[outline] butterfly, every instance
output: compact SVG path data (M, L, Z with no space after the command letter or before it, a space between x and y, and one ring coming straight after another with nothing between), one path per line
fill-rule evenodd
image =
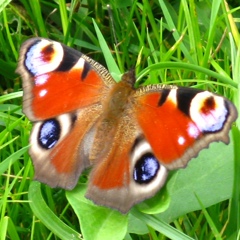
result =
M229 132L231 125L237 118L237 111L234 105L227 99L207 91L189 88L157 84L135 88L135 71L131 70L123 75L120 82L116 83L110 74L102 65L85 55L58 42L42 38L33 38L26 41L21 48L17 72L21 75L23 82L23 112L33 123L30 139L31 146L29 152L35 168L35 179L47 184L52 187L59 187L70 190L76 186L80 175L84 169L91 167L86 197L97 204L116 209L123 213L128 212L133 205L153 196L165 183L169 171L180 168L185 167L190 159L197 156L200 150L209 146L210 142L219 141L229 144Z

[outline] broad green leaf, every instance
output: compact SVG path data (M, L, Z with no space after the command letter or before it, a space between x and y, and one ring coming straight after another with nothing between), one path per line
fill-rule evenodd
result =
M178 170L169 180L168 185L168 189L171 199L169 208L158 216L169 223L178 217L190 212L201 209L197 196L205 207L205 208L222 201L230 198L232 193L233 175L233 144L226 145L223 143L211 143L209 149L202 150L197 158L191 160L186 168Z
M124 215L115 210L109 209L105 207L102 207L95 205L89 200L84 197L86 190L86 185L80 183L75 189L66 193L68 200L70 203L79 219L80 224L82 232L84 239L89 240L103 240L101 239L108 240L112 240L114 235L114 239L123 239L126 234L127 230L128 219L128 215Z

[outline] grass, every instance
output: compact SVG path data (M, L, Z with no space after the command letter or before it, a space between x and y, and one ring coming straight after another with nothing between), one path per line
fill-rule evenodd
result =
M239 119L233 129L231 145L226 146L220 143L212 144L210 148L202 151L197 159L191 161L188 167L172 173L166 186L153 198L133 208L129 215L122 215L115 211L96 206L83 197L86 186L83 179L77 188L71 192L50 188L33 181L34 171L28 153L28 139L31 128L31 124L21 112L22 98L21 80L15 73L19 48L23 41L35 36L47 37L64 43L79 50L107 66L114 77L119 81L119 75L132 67L136 68L138 84L162 83L206 89L225 96L234 102L239 111L240 106L239 85L240 68L239 33L240 8L237 1L229 1L229 5L222 0L204 1L183 0L179 1L129 1L110 1L111 10L101 1L82 1L74 0L67 4L64 0L54 1L35 0L8 1L0 0L0 21L1 25L0 38L0 182L0 239L113 239L160 239L239 239L240 212L239 207L240 146Z

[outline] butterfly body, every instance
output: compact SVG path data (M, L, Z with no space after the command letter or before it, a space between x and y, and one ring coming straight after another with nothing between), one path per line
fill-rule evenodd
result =
M106 69L98 63L83 54L57 42L41 38L33 38L22 45L17 72L22 75L24 95L23 110L29 119L34 122L30 140L31 145L30 152L35 168L35 178L53 187L61 187L67 189L74 188L82 171L88 167L92 167L86 196L96 203L117 209L125 213L135 204L154 195L164 184L169 170L185 167L190 159L196 156L201 149L207 147L213 141L229 142L228 133L232 123L237 117L237 112L233 104L223 97L201 90L161 85L151 85L135 89L135 74L134 69L124 74L121 82L116 83Z

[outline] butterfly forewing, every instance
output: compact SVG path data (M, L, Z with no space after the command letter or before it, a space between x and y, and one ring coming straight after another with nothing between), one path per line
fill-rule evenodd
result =
M200 150L206 147L213 141L222 141L228 144L229 140L228 133L232 123L237 117L237 112L235 107L231 102L224 98L206 91L196 90L198 89L164 87L159 85L155 85L137 90L136 94L137 98L137 102L135 110L137 120L146 138L152 147L154 153L161 163L165 165L169 169L174 169L185 166L192 157L196 157ZM155 90L158 86L159 90Z
M17 71L24 78L23 85L24 90L23 109L28 118L34 121L55 117L61 114L71 112L83 107L100 102L102 97L106 94L107 88L115 83L108 72L103 66L77 51L57 42L40 38L34 38L25 42L21 48L20 53L20 59Z

